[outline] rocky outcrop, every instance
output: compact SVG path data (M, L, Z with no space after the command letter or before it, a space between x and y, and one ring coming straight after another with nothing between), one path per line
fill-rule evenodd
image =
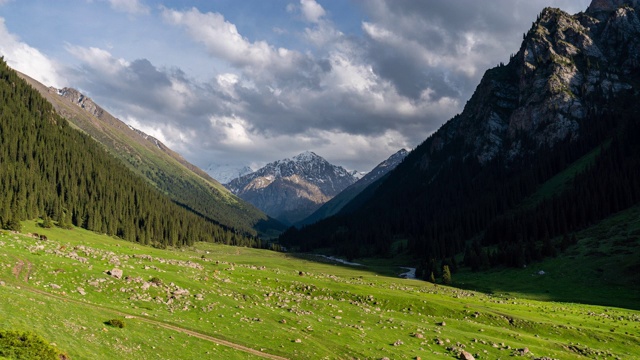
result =
M580 133L581 122L592 112L607 110L596 106L593 98L611 99L625 92L633 91L633 86L629 81L629 75L637 73L640 66L640 0L594 0L587 11L574 15L552 8L544 9L532 27L525 35L521 48L506 65L502 64L486 73L462 114L445 124L430 140L430 152L424 155L419 164L424 170L431 165L432 154L461 141L465 150L464 157L475 157L482 165L501 156L507 163L519 160L528 153L534 152L543 147L549 147L563 140L575 140Z
M103 116L104 110L96 104L91 98L87 97L75 89L66 87L58 91L59 95L73 103L79 106L94 116L99 117Z

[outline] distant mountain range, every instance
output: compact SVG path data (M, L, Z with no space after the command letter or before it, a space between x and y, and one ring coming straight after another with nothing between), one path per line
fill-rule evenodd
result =
M191 164L178 154L170 149L157 139L124 123L110 114L88 97L73 88L56 89L46 86L23 74L18 74L25 80L53 105L56 111L74 126L89 135L104 146L112 154L123 162L132 171L142 177L179 204L208 219L225 226L250 235L262 234L272 236L283 229L282 225L270 219L258 209L234 195L205 172Z
M235 179L226 184L227 188L234 194L256 206L270 216L286 224L292 224L303 219L312 213L325 203L343 190L357 181L353 174L349 172L342 167L333 165L314 153L308 151L289 159L285 159L273 162L254 172Z

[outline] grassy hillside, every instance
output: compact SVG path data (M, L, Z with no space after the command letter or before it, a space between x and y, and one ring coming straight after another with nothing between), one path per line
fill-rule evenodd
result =
M57 90L49 88L25 75L17 73L53 105L57 112L77 128L88 134L133 171L147 180L178 203L199 214L227 226L255 235L258 227L267 233L275 227L278 231L278 225L255 207L238 198L203 171L195 166L154 138L143 134L130 128L124 123L98 107L88 98L91 108L87 110L58 94ZM96 116L91 110L98 113Z
M640 310L640 266L638 262L640 258L640 207L635 207L612 216L599 223L576 234L578 243L570 247L559 256L531 264L525 268L518 269L508 268L479 272L465 271L455 275L457 285L494 293L514 294L542 300L569 301L630 308ZM554 241L560 242L561 238Z
M523 353L529 358L546 356L560 359L613 358L632 358L640 352L640 312L618 308L527 300L511 295L489 295L416 281L382 276L360 267L349 268L297 259L286 254L198 242L193 248L170 251L148 248L82 230L44 229L29 221L23 223L24 232L44 234L49 240L41 241L28 234L1 233L0 241L0 329L28 331L38 334L75 359L135 358L139 359L202 358L246 359L261 358L285 358L296 359L399 358L450 359L464 349L480 359L505 358ZM124 320L125 328L117 328L105 324L112 319ZM115 268L123 270L123 277L118 279L105 273Z

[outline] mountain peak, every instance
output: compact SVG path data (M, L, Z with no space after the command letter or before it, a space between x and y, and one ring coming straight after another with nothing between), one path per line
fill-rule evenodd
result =
M251 203L271 216L285 223L294 223L306 217L327 201L344 189L355 182L356 178L341 166L333 165L320 156L310 151L307 151L293 157L269 163L259 170L237 178L224 185L241 198Z
M310 162L315 160L318 159L324 160L323 158L311 151L306 151L302 153L297 155L292 159L298 162Z

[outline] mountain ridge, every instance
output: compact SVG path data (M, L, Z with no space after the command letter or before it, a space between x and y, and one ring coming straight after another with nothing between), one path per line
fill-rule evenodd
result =
M282 225L278 225L252 205L245 202L234 195L205 172L187 161L183 157L166 146L158 139L128 125L111 115L90 98L73 88L58 89L45 86L26 75L18 72L18 75L24 79L52 104L58 113L69 121L72 126L88 134L131 169L170 197L179 204L198 214L227 227L236 229L250 235L256 235L259 231L272 237L276 231L282 231Z

